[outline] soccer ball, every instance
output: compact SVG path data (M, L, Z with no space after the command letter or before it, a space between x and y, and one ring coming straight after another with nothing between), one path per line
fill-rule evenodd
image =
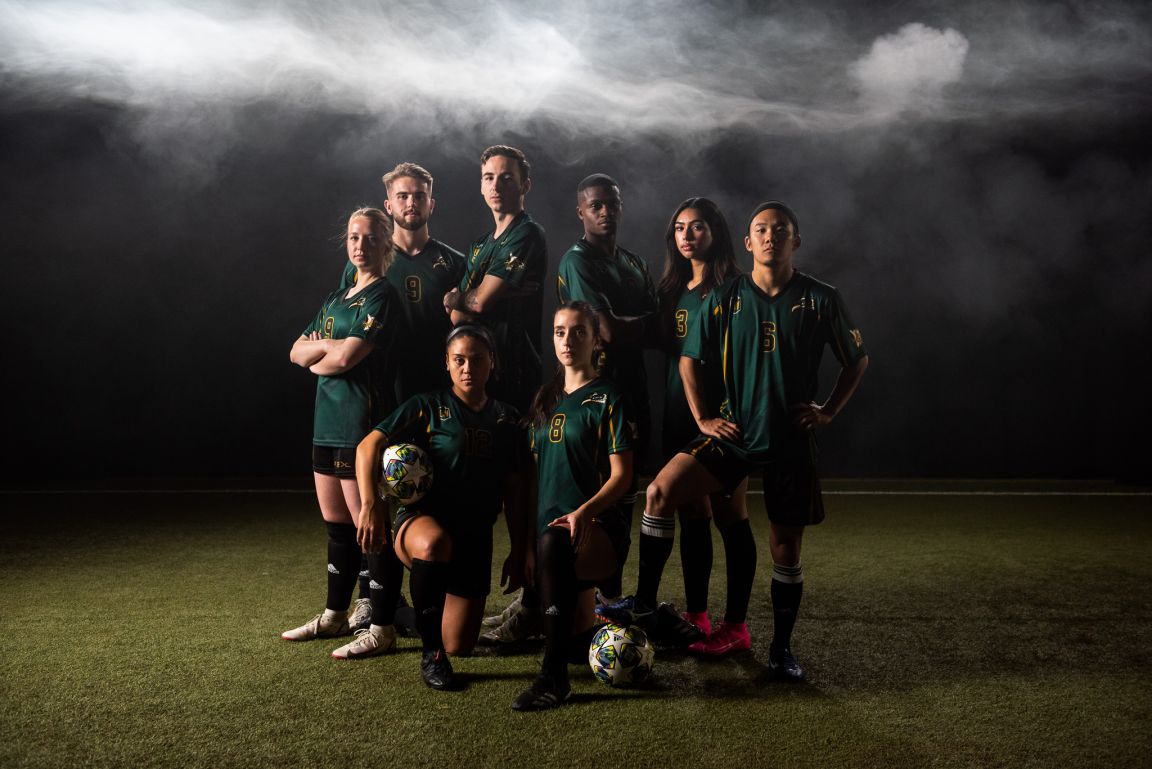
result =
M408 505L422 498L431 488L433 477L433 467L425 451L414 444L396 444L385 449L382 459L382 484L384 493L395 498L403 505Z
M589 649L589 664L597 679L610 686L625 686L631 684L639 684L647 680L651 675L655 653L645 633L636 626L624 627L609 623L599 628L594 636Z

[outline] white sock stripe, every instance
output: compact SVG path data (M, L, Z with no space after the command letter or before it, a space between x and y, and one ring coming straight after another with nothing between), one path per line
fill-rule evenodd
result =
M675 518L664 518L645 514L642 516L640 529L642 534L659 538L673 538L675 534Z
M797 584L803 582L803 574L802 563L795 566L786 566L774 563L773 562L772 579L789 584Z

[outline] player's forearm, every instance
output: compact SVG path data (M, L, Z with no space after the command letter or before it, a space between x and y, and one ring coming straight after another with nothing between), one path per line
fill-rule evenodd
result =
M595 516L611 507L629 490L632 481L633 457L631 450L610 455L610 477L592 497L581 506L581 510L590 515Z
M821 407L821 411L830 416L836 416L846 405L856 391L862 379L869 362L868 356L864 356L851 365L841 369L829 397Z
M378 476L381 459L385 445L388 439L380 430L372 430L357 446L355 465L356 480L363 508L372 504L378 495Z
M609 312L602 311L598 312L600 320L600 334L602 341L608 344L613 344L637 347L643 345L645 338L645 325L647 316L631 317L619 317Z
M325 343L329 340L310 340L305 337L300 337L293 345L290 352L290 359L292 363L305 368L309 368L325 357L326 351Z
M337 376L345 373L357 365L371 350L371 346L363 340L356 337L349 337L341 340L323 340L329 343L327 352L322 359L308 367L312 373L322 376Z
M679 371L682 382L687 403L694 419L699 424L712 416L701 390L698 374L699 362L692 358L681 355L679 363Z

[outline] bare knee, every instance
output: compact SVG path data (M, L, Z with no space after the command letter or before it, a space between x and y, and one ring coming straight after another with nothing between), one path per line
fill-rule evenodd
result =
M451 638L444 636L444 648L445 652L452 656L459 657L471 657L475 646L475 639L469 642L461 638Z
M411 558L427 561L446 562L451 560L452 546L450 537L442 529L435 532L410 532L405 542L406 549Z
M669 496L667 487L659 476L646 488L646 514L650 516L665 517L672 517L674 510L669 504Z

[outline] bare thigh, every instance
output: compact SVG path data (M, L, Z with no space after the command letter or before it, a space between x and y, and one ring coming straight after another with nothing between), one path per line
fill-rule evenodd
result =
M338 523L355 524L360 509L359 496L354 479L343 480L334 476L318 473L314 473L314 479L318 502L324 520L331 523ZM355 505L351 507L345 484L350 484L355 496Z
M710 496L711 506L717 527L722 527L748 519L747 500L748 479L746 477L729 498L721 494L714 494Z
M721 490L721 484L698 460L687 454L681 453L675 455L660 471L647 490L647 514L663 517L672 517L676 509L686 504L706 497Z

